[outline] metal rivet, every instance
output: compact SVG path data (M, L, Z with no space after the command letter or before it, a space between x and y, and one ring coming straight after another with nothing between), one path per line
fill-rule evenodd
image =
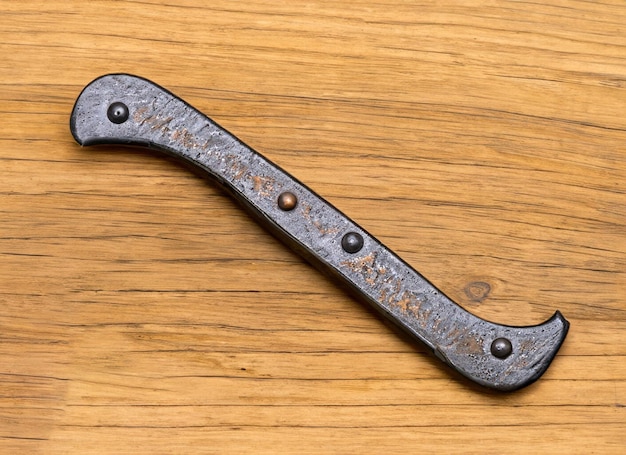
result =
M109 107L107 111L107 116L109 120L113 123L118 124L124 123L128 119L129 115L129 109L124 103L120 102L113 102Z
M349 232L343 236L341 243L343 250L349 253L355 253L361 250L364 244L363 237L359 233L353 232Z
M508 339L504 338L497 338L492 342L491 347L491 354L498 358L503 359L509 356L512 352L512 344Z
M279 195L278 200L278 205L281 210L286 211L291 211L296 207L297 203L297 199L296 195L290 192L284 192Z

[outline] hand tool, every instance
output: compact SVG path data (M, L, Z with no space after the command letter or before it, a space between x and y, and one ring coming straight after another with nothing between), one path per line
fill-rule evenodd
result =
M359 297L414 338L425 344L437 357L474 382L500 391L513 391L534 382L545 372L562 344L570 325L558 310L550 319L540 325L519 327L496 324L477 317L455 303L415 270L373 236L306 186L184 101L163 88L143 78L125 74L109 74L96 79L86 86L76 101L70 120L70 130L80 145L113 144L144 146L159 150L198 167L220 184L272 233L316 266L340 280Z

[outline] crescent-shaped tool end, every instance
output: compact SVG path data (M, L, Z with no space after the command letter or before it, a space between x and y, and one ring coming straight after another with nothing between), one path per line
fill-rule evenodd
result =
M138 125L133 116L138 108L145 102L127 82L129 78L135 81L145 79L125 74L107 74L94 80L85 87L77 98L70 116L70 130L77 143L83 146L102 144L123 144L143 146L151 146L150 142L142 138L138 131ZM150 83L151 88L155 85Z
M530 385L542 376L552 362L563 343L569 328L569 323L558 310L553 316L542 324L521 327L498 325L486 321L469 327L462 336L450 338L452 342L441 351L435 353L463 375L484 386L501 391L513 391Z

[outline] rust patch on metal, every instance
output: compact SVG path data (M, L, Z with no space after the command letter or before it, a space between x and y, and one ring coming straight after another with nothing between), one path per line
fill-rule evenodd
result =
M169 117L162 119L157 118L159 117L153 117L154 121L150 124L152 129L155 130L159 129L165 133L169 131L169 127L167 126L173 119L174 121L174 117L169 116Z
M194 135L187 130L187 128L184 128L180 130L174 130L171 135L172 139L181 143L184 147L189 148L196 148L200 146L196 141Z
M249 177L252 179L254 191L261 195L261 196L268 197L271 195L274 190L275 179L270 177L255 175Z
M236 167L235 165L231 168L234 172L233 173L233 178L239 181L248 170L248 167L239 163Z
M228 172L231 177L235 180L240 180L243 176L247 174L249 167L241 162L238 156L233 154L229 154L224 158L229 164ZM255 190L257 190L255 184Z
M342 261L340 264L347 267L358 273L365 275L370 273L374 264L376 258L376 254L377 253L373 252L365 256L360 257L353 259Z
M366 256L345 261L340 264L349 268L354 272L359 273L366 282L373 287L378 288L378 301L390 310L399 313L407 320L419 325L424 328L428 325L437 324L437 321L430 320L433 309L428 305L424 305L427 301L427 297L420 293L417 293L407 288L400 277L388 272L386 268L376 263L376 253L372 252Z
M484 354L484 341L482 338L474 336L468 336L462 338L462 340L454 345L454 349L459 353L466 355L480 356Z
M307 204L303 204L302 211L303 217L306 219L323 235L336 234L341 230L337 227L328 227L318 220L313 218L311 214L311 206Z
M137 123L142 124L146 118L145 115L147 113L148 109L147 107L140 107L134 112L133 117L134 121Z
M395 300L392 300L396 297L394 295L389 302L390 306L399 309L403 314L412 316L416 319L418 317L420 308L422 303L420 299L416 295L410 291L405 291Z
M147 115L149 110L145 107L140 107L142 108L137 109L133 115L134 121L140 125L148 125L152 131L159 131L165 135L169 134L172 130L167 126L174 120L174 116L169 116L165 117L159 114L151 115ZM177 139L172 135L173 139Z
M348 268L354 272L360 274L365 281L371 286L373 286L380 281L380 277L384 276L387 272L387 269L383 266L377 265L376 260L377 256L376 252L371 252L370 254L353 259L343 261L339 264ZM386 295L386 289L382 289L381 295ZM382 296L380 300L385 300Z

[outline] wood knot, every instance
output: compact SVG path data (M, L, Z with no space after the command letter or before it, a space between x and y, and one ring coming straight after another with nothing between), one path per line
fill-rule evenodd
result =
M491 290L491 286L489 283L481 281L476 281L468 283L464 289L465 294L471 301L480 303L487 298Z

